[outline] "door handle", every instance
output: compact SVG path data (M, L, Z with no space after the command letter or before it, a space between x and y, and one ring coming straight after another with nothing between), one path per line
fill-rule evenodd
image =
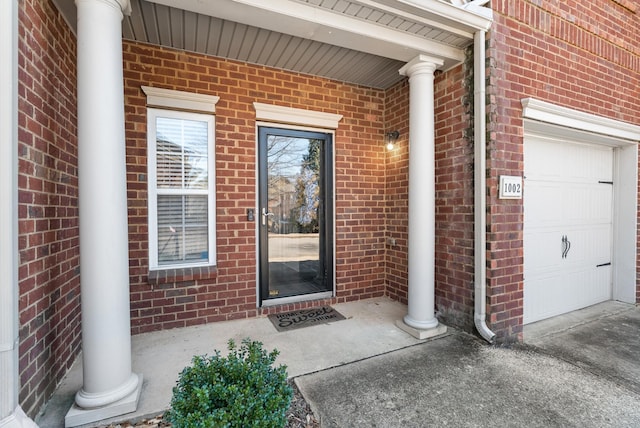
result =
M261 215L262 213L262 225L266 225L267 223L267 217L273 216L276 215L272 212L268 212L266 208L262 208Z
M563 235L562 238L562 257L563 259L566 258L569 251L571 247L571 243L568 239L566 235Z

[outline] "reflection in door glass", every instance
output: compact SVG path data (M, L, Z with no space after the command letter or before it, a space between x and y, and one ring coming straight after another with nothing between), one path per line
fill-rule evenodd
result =
M267 209L269 284L269 297L283 297L325 291L326 285L323 276L322 260L320 256L324 243L320 238L323 226L321 164L322 140L305 138L269 135L267 142L267 194Z

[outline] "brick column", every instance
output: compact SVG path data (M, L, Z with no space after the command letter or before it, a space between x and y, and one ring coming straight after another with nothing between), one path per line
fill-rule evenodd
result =
M408 312L402 321L397 322L398 327L421 339L444 333L447 327L439 325L435 315L434 261L435 257L435 174L434 145L435 141L434 120L434 101L433 72L444 62L424 55L420 55L400 69L400 74L408 76L410 88L409 145L409 183L408 302Z
M131 366L127 207L121 24L123 13L130 11L129 0L76 0L77 9L78 69L78 164L82 330L83 368L83 388L76 393L75 404L65 418L65 426L75 426L130 412L136 409L142 382L141 376L132 373Z

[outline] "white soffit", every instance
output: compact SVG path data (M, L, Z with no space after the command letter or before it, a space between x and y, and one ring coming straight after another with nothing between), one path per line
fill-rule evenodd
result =
M253 104L256 111L256 120L280 123L284 123L323 128L328 129L337 129L340 120L342 119L343 115L280 106L254 102Z
M426 55L442 60L441 70L448 70L464 61L464 52L473 42L473 33L490 28L493 15L485 0L213 0L125 0L131 4L131 16L125 16L122 25L123 40L144 43L322 77L369 87L386 89L403 79L398 70L407 62L419 55ZM53 0L73 31L76 26L76 9L73 0Z
M140 86L147 97L147 106L152 107L158 107L193 111L211 113L215 113L215 106L219 100L218 96L199 94L188 92L153 87L145 86Z
M525 98L521 100L523 108L523 118L551 124L558 126L620 139L636 142L640 142L640 126L588 113L583 112L532 98ZM541 127L531 123L524 122L531 131Z
M310 4L292 0L220 0L205 2L201 0L151 0L151 2L266 29L320 42L351 49L401 61L409 61L419 54L428 54L445 60L445 67L464 60L464 54L462 49L404 31L401 31ZM397 14L411 15L414 19L441 26L462 36L468 37L471 43L474 30L485 29L490 25L490 20L447 3L435 0L422 0L420 7L398 1L381 1L368 1L378 7L387 6L387 10L395 10ZM356 0L356 2L367 3L367 0ZM433 10L429 10L426 6L431 6Z

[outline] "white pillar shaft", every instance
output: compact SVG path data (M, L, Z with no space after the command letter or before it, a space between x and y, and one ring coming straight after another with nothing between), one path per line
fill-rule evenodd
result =
M435 314L434 267L435 249L435 176L434 145L435 141L434 126L434 100L433 73L441 61L421 55L406 65L400 72L409 76L410 94L409 139L409 209L408 225L409 229L408 252L408 313L403 320L408 326L418 329L429 329L439 326Z
M83 368L83 388L76 395L76 405L89 409L107 405L119 400L135 391L139 378L131 371L131 355L126 177L121 22L123 18L123 4L116 0L76 0L77 9L78 73L78 151L80 247Z

